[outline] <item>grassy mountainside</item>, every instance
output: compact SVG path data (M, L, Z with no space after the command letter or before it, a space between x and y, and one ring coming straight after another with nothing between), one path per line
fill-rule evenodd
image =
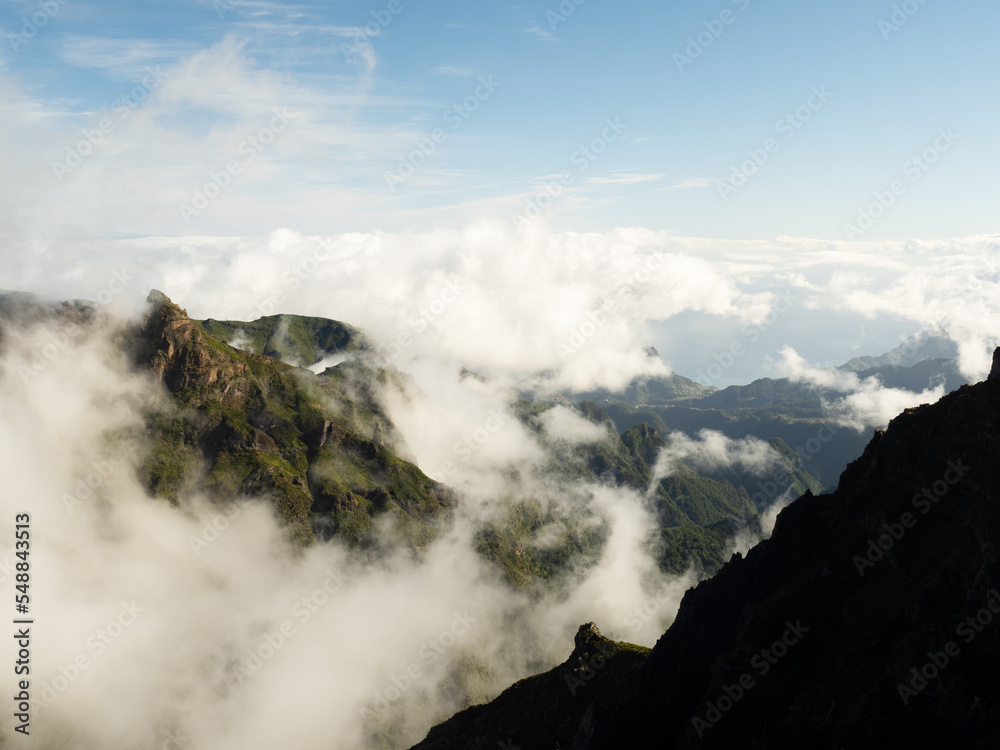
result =
M613 392L605 389L573 394L573 400L585 400L601 402L608 401L619 401L632 404L657 405L684 402L700 399L716 391L714 387L704 386L686 377L674 373L664 377L643 377L633 380L626 388L619 392Z
M725 562L726 550L735 534L742 529L759 530L759 511L747 489L725 478L705 477L681 462L674 466L669 476L657 480L655 470L658 457L669 442L648 424L638 424L619 435L608 413L590 401L574 406L581 415L606 430L603 440L575 445L546 444L551 460L542 470L547 480L560 482L568 489L582 478L630 490L644 502L656 524L649 529L648 545L666 572L681 573L693 563L705 571L714 571ZM545 504L533 498L510 499L506 511L482 529L477 539L480 551L501 566L513 584L524 587L533 582L556 580L562 571L595 563L608 533L608 526L594 509L581 500L572 512L557 518ZM521 401L518 407L522 421L542 435L541 418L552 405ZM816 486L816 482L802 469L790 469L803 486Z
M218 340L229 343L247 352L264 355L302 366L309 366L331 355L371 349L370 343L360 331L346 324L328 319L293 315L272 315L251 322L210 320L194 321L203 331Z
M810 417L799 417L750 409L732 412L725 409L698 408L681 405L637 408L626 404L613 403L602 405L619 429L627 429L636 424L645 422L666 433L671 429L693 435L704 429L717 431L733 439L742 439L749 435L771 442L779 440L794 450L797 456L792 460L824 487L835 487L841 473L848 463L862 451L871 434L843 427L825 419Z
M277 515L301 544L337 534L358 545L374 543L376 518L388 517L394 530L418 547L433 538L453 501L449 491L396 454L385 439L390 423L374 399L365 397L364 387L353 388L348 367L317 376L273 358L236 349L211 335L162 294L152 292L150 317L135 336L135 359L158 376L172 396L172 403L148 419L154 446L143 467L143 477L153 493L170 498L199 487L223 495L266 495L272 499ZM349 333L352 329L328 321L317 324L314 319L298 319L304 330ZM278 325L275 317L258 325L260 335ZM339 338L349 346L356 339ZM387 373L366 373L374 378Z

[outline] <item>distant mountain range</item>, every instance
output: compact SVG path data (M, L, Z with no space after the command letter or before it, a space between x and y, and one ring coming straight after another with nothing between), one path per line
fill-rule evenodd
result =
M734 439L752 435L765 440L780 440L793 448L815 478L831 489L848 462L859 454L871 435L837 425L823 405L841 396L841 392L783 378L762 378L743 386L732 386L719 390L673 373L669 377L639 377L619 392L605 390L562 394L560 398L568 402L587 400L595 402L609 414L620 432L645 421L665 435L670 429L692 434L704 429L716 430ZM920 392L941 384L947 393L967 383L957 366L955 345L947 338L922 333L909 339L887 354L876 357L857 357L835 369L853 373L860 379L876 378L884 387ZM832 433L831 439L822 441L822 450L816 450L817 432ZM650 355L658 356L653 348Z
M146 321L126 337L135 363L156 373L172 396L170 407L146 417L152 448L143 465L143 480L151 493L171 498L200 489L216 493L268 495L290 533L302 543L337 536L361 548L378 546L376 526L383 515L415 549L434 539L449 519L455 501L450 488L429 478L406 458L406 446L396 446L392 421L381 405L379 390L387 386L405 389L408 377L381 359L365 333L343 322L291 315L267 316L254 321L192 320L163 294L153 291ZM784 379L765 379L716 391L676 374L665 378L639 378L621 392L572 393L557 399L604 429L607 437L597 443L550 451L546 475L567 482L586 476L643 492L659 525L650 540L665 571L680 572L693 562L708 573L720 567L729 541L742 529L760 533L759 516L781 498L834 486L841 470L863 447L868 436L834 425L822 411L823 391ZM529 497L502 499L506 511L479 535L479 548L518 587L552 579L575 558L594 560L604 541L601 525L580 517L579 529L568 528L562 543L537 549L531 538L551 520ZM695 435L708 428L734 439L759 438L772 448L774 465L766 475L743 468L707 468L693 456L678 458L668 476L653 479L658 454L680 433ZM950 351L942 339L912 341L882 357L851 360L845 367L878 364L858 376L878 376L886 385L917 389L936 379L954 387L961 379L952 360L919 358ZM82 301L50 305L22 292L0 295L0 314L17 326L48 315L88 322L96 306ZM540 418L555 402L511 401L523 423L541 436Z

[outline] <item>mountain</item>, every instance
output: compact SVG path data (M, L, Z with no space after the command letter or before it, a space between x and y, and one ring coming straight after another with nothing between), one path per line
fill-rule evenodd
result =
M802 497L780 515L773 536L686 595L674 624L655 646L633 691L610 717L598 722L582 747L730 747L752 736L772 747L824 745L835 747L934 746L993 747L1000 714L994 668L1000 658L1000 633L995 620L1000 611L1000 557L994 543L1000 528L997 488L1000 484L1000 349L987 382L963 387L932 405L907 410L874 436L862 456L847 468L834 495Z
M362 548L378 544L379 519L389 518L395 534L417 548L435 538L454 504L453 494L400 456L386 436L394 431L376 392L382 387L406 388L403 375L380 364L364 334L343 322L289 315L268 316L254 321L194 321L161 293L152 292L148 319L136 336L136 361L154 371L173 396L173 404L148 419L155 445L143 468L143 478L152 493L171 498L199 486L216 493L271 496L279 516L301 543L337 536ZM646 424L635 425L619 434L607 412L586 401L574 408L607 432L603 441L574 447L546 445L550 459L538 476L569 488L585 476L650 495L647 501L657 523L648 543L665 571L680 574L692 564L709 573L721 567L734 535L744 530L760 533L759 514L778 497L757 492L758 477L735 473L706 476L680 461L669 475L654 482L654 466L668 441ZM556 585L563 575L597 563L607 535L608 524L583 502L568 519L535 498L510 495L496 499L500 509L477 531L476 550L495 564L513 586ZM819 489L819 485L785 445L776 440L783 487ZM541 436L540 418L552 405L521 403L521 420ZM347 358L317 375L281 360L313 365L330 357ZM559 527L558 538L541 532Z
M195 322L205 333L244 351L276 358L295 365L308 367L335 356L374 349L372 344L359 330L341 322L321 318L292 315L271 315L250 322L209 319Z
M833 487L847 463L862 451L871 434L844 427L831 420L823 406L823 400L834 401L844 394L784 379L761 378L745 386L732 386L708 394L694 401L656 406L636 406L622 402L605 402L601 405L613 419L618 429L624 430L644 421L663 431L674 430L694 434L704 429L716 430L733 439L740 439L749 435L766 440L779 440L792 447L811 474L826 487ZM919 392L942 384L948 392L966 383L954 361L935 359L907 367L887 365L857 373L861 378L877 377L884 386Z
M872 433L841 427L829 417L823 401L832 402L844 396L840 392L782 378L760 378L746 385L735 385L720 389L701 385L674 373L667 379L637 379L622 391L572 395L577 400L587 398L599 404L611 417L620 432L645 421L663 434L671 430L694 434L706 429L717 431L735 440L749 435L768 441L779 440L792 447L811 475L825 487L833 487L847 463L861 452ZM860 379L875 378L885 387L920 392L943 384L947 393L967 383L957 365L957 348L948 338L920 333L884 355L855 358L838 369L855 373Z
M645 376L632 380L622 391L612 391L605 389L570 394L566 397L572 401L588 400L597 402L616 401L637 405L660 405L691 401L695 399L700 399L716 390L714 387L707 387L683 376L673 373L669 376L661 377Z
M782 511L770 539L733 558L712 578L687 591L674 622L645 659L634 685L621 700L594 700L583 717L572 747L576 750L718 747L852 747L995 747L1000 720L1000 549L995 540L1000 537L1000 348L987 382L963 386L934 404L906 410L872 438L861 456L847 467L834 494L818 496L808 492ZM565 716L553 710L534 731L516 738L522 747L543 747L532 738L549 737ZM501 732L493 703L477 710L479 732ZM541 682L523 704L554 705L561 698Z
M635 680L649 650L632 644L613 641L603 636L592 622L580 627L574 639L575 647L567 661L547 672L527 678L510 687L487 706L472 706L434 729L412 750L494 750L497 746L533 750L548 750L561 747L568 748L580 722L593 701L615 705ZM545 695L547 700L539 702L538 695Z
M659 477L655 469L660 454L670 441L647 424L637 424L619 435L610 417L597 405L585 401L572 408L605 431L605 437L599 441L571 446L546 443L541 418L554 405L523 401L517 406L522 422L537 434L550 459L537 470L539 479L562 486L564 494L573 494L572 487L584 478L629 490L643 497L656 523L648 538L650 549L665 572L682 573L692 564L708 573L720 567L735 534L744 530L760 532L759 513L764 509L754 504L751 491L726 477L706 477L678 460L669 476ZM561 573L597 563L609 527L582 497L572 512L561 517L534 498L504 497L504 511L485 524L476 537L479 552L503 569L510 583L521 588L539 582L558 583ZM788 485L801 480L816 486L816 481L784 459L779 465L790 473ZM554 540L542 531L557 523L560 535Z
M876 377L885 387L901 389L917 392L940 385L944 386L946 392L953 391L968 381L959 369L957 359L931 358L908 366L888 364L856 372L861 379Z
M856 372L866 371L888 366L907 368L929 359L954 360L958 355L957 347L950 338L925 332L911 337L892 350L880 356L863 356L854 358L843 364L838 369Z
M614 421L617 429L626 430L637 424L646 423L665 433L673 431L694 435L705 429L719 432L731 439L738 440L750 436L770 442L779 440L794 450L797 459L823 487L835 486L839 475L847 464L862 451L871 434L843 427L829 420L812 417L796 417L763 409L730 410L681 405L640 408L618 403L603 403L602 407Z
M381 360L362 331L339 321L290 315L267 316L254 321L193 320L160 291L152 291L144 321L115 336L138 369L153 373L168 396L145 413L145 451L138 476L150 494L176 503L195 493L223 502L239 496L267 498L295 543L304 545L336 537L362 550L401 540L417 550L433 540L449 522L457 500L452 489L427 477L406 458L389 416L381 406L381 390L409 388L409 378ZM589 401L572 407L604 431L603 439L583 445L551 441L540 419L553 405L520 401L514 410L545 448L543 465L521 470L537 472L536 483L557 486L563 496L576 496L573 510L512 491L497 497L473 539L478 552L497 566L511 585L521 589L559 584L563 576L582 572L598 562L610 525L579 487L602 483L626 488L644 497L657 523L646 541L665 571L680 573L692 564L708 573L721 567L736 532L761 530L758 517L765 505L754 501L753 478L736 474L709 476L680 461L667 476L654 479L658 456L669 442L655 429L639 423L619 433L609 415ZM85 301L49 303L28 294L0 294L0 343L6 329L57 320L78 330L96 322L98 307ZM815 480L786 460L791 486L815 486Z
M391 421L363 383L369 379L390 377L385 371L364 372L365 364L343 363L318 376L274 358L237 349L206 332L231 330L221 323L198 324L159 291L149 296L150 311L144 324L133 332L131 347L138 366L152 370L173 398L166 406L148 416L147 427L154 445L142 468L142 477L152 493L171 499L198 486L218 495L268 496L278 516L300 544L337 535L354 544L369 545L376 541L375 520L388 517L394 531L418 547L433 539L455 501L449 489L425 476L416 466L400 457L384 434L391 429ZM350 328L328 320L272 318L240 327L274 342L276 329L308 331L347 348L358 339Z
M290 537L302 546L336 537L362 550L400 542L421 549L449 525L457 499L450 487L430 479L410 461L380 400L383 388L409 388L408 377L380 360L364 333L342 322L290 315L267 316L254 321L194 320L161 292L152 291L144 320L114 335L138 369L153 374L167 396L146 410L139 478L150 494L177 504L193 493L224 503L241 496L267 498ZM511 492L496 499L497 512L488 515L475 536L476 549L499 568L515 588L558 584L562 576L584 571L599 560L609 529L607 521L583 497L572 513ZM666 571L681 572L691 564L709 572L719 568L734 534L746 528L757 531L759 510L747 489L732 481L702 476L689 467L679 466L672 476L657 483L648 502L659 522L648 541ZM637 425L619 434L609 416L593 404L575 407L581 415L602 427L606 437L592 445L550 444L539 419L553 405L524 403L515 409L545 445L548 462L538 468L538 477L570 494L575 485L604 482L645 494L654 483L654 466L666 441L648 425ZM0 294L0 346L9 327L49 326L57 323L76 333L95 323L100 310L88 301L47 302L27 293ZM317 368L335 362L317 374L292 362Z
M586 401L601 403L626 403L634 405L660 405L683 402L689 402L693 399L698 399L715 391L714 387L706 386L676 373L672 373L666 376L654 376L644 375L635 378L622 388L614 391L602 388L589 391L568 391L558 394L556 400L563 403ZM645 349L646 358L659 361L661 357L655 347L650 346Z

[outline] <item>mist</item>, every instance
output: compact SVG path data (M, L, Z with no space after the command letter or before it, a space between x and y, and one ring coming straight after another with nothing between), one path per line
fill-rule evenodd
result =
M437 473L456 488L461 501L450 529L421 553L387 547L373 560L332 541L303 549L289 545L265 498L183 496L175 503L149 497L135 474L148 446L142 414L152 408L168 408L165 394L150 375L135 371L116 346L126 321L99 310L91 324L76 325L52 316L30 327L4 326L0 362L0 441L8 490L1 501L4 514L31 513L34 639L31 675L38 719L31 747L214 748L407 747L470 700L488 700L516 679L551 667L568 657L577 626L595 620L608 636L651 645L669 622L692 577L663 577L641 543L652 524L637 494L585 481L563 486L541 476L547 448L516 419L504 389L432 363L414 369L411 388L386 393L396 432L428 474L451 461L455 468ZM542 497L556 522L584 509L610 530L598 564L575 571L556 587L516 591L473 549L474 534L502 508L501 497ZM549 437L576 443L601 438L593 425L562 409L546 421ZM5 570L14 557L10 539L0 547ZM7 716L0 731L12 736L12 717ZM520 479L511 486L510 468L521 467Z
M907 408L937 401L946 393L943 383L919 392L914 392L903 389L885 387L876 376L861 379L856 373L830 369L821 369L809 367L803 358L791 347L784 347L780 350L784 370L792 381L808 383L819 388L847 394L834 399L822 398L823 407L829 417L838 424L860 431L872 426L883 428L894 417Z

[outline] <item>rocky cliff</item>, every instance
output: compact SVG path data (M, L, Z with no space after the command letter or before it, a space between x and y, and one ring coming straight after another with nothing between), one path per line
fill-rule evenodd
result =
M674 623L654 647L633 689L616 709L580 731L573 747L588 750L619 748L995 747L1000 718L1000 385L1000 349L988 381L959 389L934 404L906 410L872 438L862 456L847 467L835 495L802 497L780 514L773 536L686 594Z

